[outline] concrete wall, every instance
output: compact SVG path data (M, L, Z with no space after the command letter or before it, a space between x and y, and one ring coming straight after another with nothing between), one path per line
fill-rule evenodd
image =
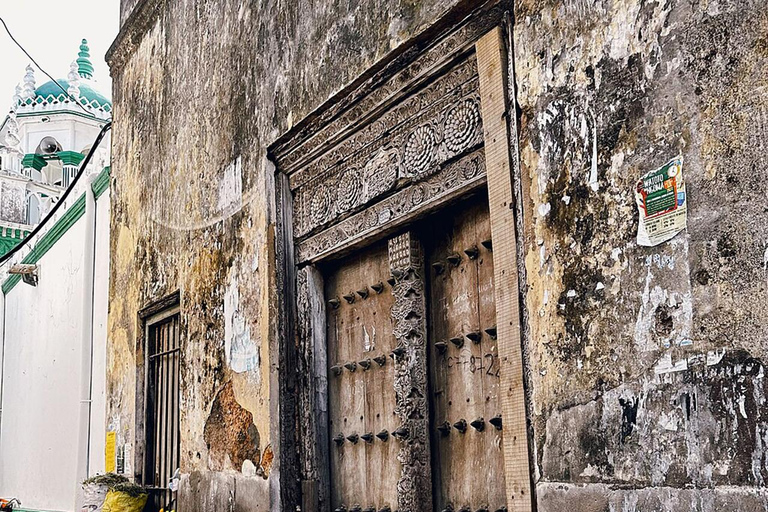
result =
M762 1L520 1L516 3L515 64L522 127L520 150L526 203L525 230L531 392L540 510L615 510L764 510L768 501L764 487L768 474L765 362L768 337L765 257L768 234L765 169L766 123L766 30L768 22ZM638 177L677 156L682 154L689 201L688 230L658 247L639 247L635 240L638 218L633 192Z
M2 393L2 416L0 420L0 497L19 497L26 509L65 511L74 509L76 492L80 484L75 479L78 447L81 356L83 321L85 217L80 217L39 261L40 279L36 288L20 282L4 296L4 311ZM94 306L93 394L90 447L90 476L104 471L105 413L104 387L106 356L105 330L107 311L107 284L109 264L109 193L105 192L97 202L97 225Z

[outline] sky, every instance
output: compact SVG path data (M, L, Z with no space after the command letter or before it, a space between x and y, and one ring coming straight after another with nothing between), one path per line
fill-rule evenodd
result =
M80 42L84 38L88 40L95 79L101 92L111 93L111 81L104 57L119 31L119 0L0 0L0 15L5 21L14 36L46 71L56 78L66 78L70 63L77 58ZM16 83L21 84L29 60L11 40L0 23L0 112L4 112L10 105ZM36 82L38 86L49 80L35 68Z

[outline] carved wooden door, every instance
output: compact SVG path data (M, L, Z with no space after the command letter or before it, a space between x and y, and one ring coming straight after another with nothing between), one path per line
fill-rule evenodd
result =
M501 408L499 398L499 361L496 342L492 248L487 204L480 200L455 210L461 215L440 214L426 222L419 235L409 232L328 265L325 273L326 325L330 450L331 511L428 511L434 503L435 511L502 511L506 505L503 466ZM426 247L426 262L422 252L422 242Z
M431 428L435 510L499 511L506 507L502 438L501 407L499 396L499 361L496 339L496 315L494 303L492 242L487 202L479 201L471 205L454 209L459 215L439 215L430 226L431 239L426 248L429 283L429 357L432 410Z
M391 314L393 297L386 244L380 244L335 264L325 279L325 296L327 300L327 342L329 409L331 510L397 510L397 485L401 470L398 455L399 444L392 434L400 427L395 410L394 361L390 355L396 347Z
M532 510L520 324L514 184L517 125L508 96L508 8L496 1L472 7L453 28L423 34L409 51L374 68L290 130L268 150L279 171L276 187L279 230L282 236L276 239L277 276L285 291L278 326L283 337L277 359L291 362L296 355L298 372L282 372L280 390L297 391L296 400L281 408L280 424L285 468L299 462L298 477L282 488L288 505L301 498L301 509L310 512L502 512L510 502L518 510ZM497 245L494 261L490 225Z

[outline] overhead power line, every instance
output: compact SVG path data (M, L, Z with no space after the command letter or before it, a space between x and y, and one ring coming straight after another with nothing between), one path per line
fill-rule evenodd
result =
M37 63L37 62L29 53L15 38L11 32L3 18L0 17L0 21L8 35L13 42L31 61L34 65L54 83L76 104L87 114L91 114L87 109L68 92L59 82Z
M87 155L81 163L77 174L72 181L69 186L40 223L18 244L7 253L0 258L0 266L8 260L34 237L55 214L61 206L65 203L67 198L83 174L86 168L103 138L111 128L112 122L108 121L98 134Z
M81 177L106 133L111 129L112 123L109 119L97 136L88 153L81 163L77 174L62 195L40 223L18 244L0 258L0 265L6 262L16 253L38 234L45 225L65 203L67 198L70 194ZM75 103L85 112L89 114L91 113L79 102L54 78L44 69L40 66L37 62L21 44L17 41L9 29L4 19L0 17L0 22L10 38L42 73L43 73L54 83Z

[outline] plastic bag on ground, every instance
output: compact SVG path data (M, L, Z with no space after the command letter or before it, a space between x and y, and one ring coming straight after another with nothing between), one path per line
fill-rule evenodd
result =
M104 484L94 483L83 484L83 504L80 512L103 512L103 507L108 491L108 486Z
M102 510L102 512L141 512L146 504L148 498L148 494L141 494L134 496L120 491L110 490L107 494Z

